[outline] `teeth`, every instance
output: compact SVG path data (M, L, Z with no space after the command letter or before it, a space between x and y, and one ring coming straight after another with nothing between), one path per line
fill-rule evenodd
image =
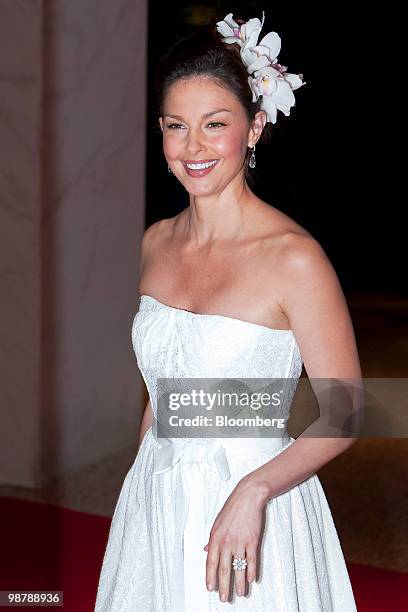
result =
M200 164L186 164L189 169L195 169L195 170L208 168L216 164L218 160L215 160L213 161Z

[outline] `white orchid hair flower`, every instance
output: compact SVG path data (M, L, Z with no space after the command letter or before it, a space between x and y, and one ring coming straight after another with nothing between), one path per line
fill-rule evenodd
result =
M295 104L295 99L293 91L305 84L302 74L287 73L287 67L280 64L278 58L281 48L281 40L278 34L273 31L267 34L258 42L258 38L263 26L266 12L262 11L262 22L257 18L252 18L240 25L233 18L233 14L229 13L223 20L216 23L216 27L224 42L228 44L238 44L240 48L240 55L249 75L248 80L253 96L252 101L256 102L261 95L262 97L260 108L266 112L268 122L276 123L278 110L289 116L290 110Z

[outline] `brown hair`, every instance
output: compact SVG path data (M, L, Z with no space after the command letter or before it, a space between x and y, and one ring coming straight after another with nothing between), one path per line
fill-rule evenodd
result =
M158 106L158 116L164 116L164 102L166 95L173 83L180 79L187 79L191 77L203 75L212 77L219 85L231 91L241 103L245 110L249 123L251 123L260 109L262 98L261 95L256 102L252 102L252 91L248 83L248 72L240 56L240 48L238 44L228 44L223 42L221 36L216 30L215 21L208 25L196 27L189 36L179 39L160 60L155 75L155 89ZM268 121L265 126L258 142L269 142L271 134L271 125ZM249 174L248 163L252 149L248 148L245 163L245 177L252 179ZM235 19L238 23L243 20Z

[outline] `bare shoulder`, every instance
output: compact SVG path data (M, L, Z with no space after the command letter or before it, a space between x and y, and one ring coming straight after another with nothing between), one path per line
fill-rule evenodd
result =
M287 255L292 253L292 248L299 253L304 250L313 249L312 245L317 242L310 232L286 214L261 200L258 200L256 208L255 222L257 229L256 233L264 238L265 250L265 254L267 261L269 255L277 262L276 257L280 259L289 257Z
M285 213L260 199L256 198L254 202L254 222L260 233L266 239L265 244L267 251L275 258L275 262L285 266L306 265L316 265L326 259L328 261L323 249L313 235L305 228ZM275 248L270 250L272 243Z
M141 266L143 267L148 259L155 254L159 253L161 248L168 240L172 234L179 215L174 216L176 217L162 219L150 225L144 232L141 243Z
M168 280L169 274L169 261L171 260L170 253L174 239L176 223L181 213L174 217L162 219L150 225L144 232L141 243L138 288L138 293L154 294L157 285L165 285Z
M309 309L313 307L313 302L320 303L323 309L333 312L347 309L345 297L337 274L328 256L322 246L313 236L290 231L282 237L277 261L281 284L283 288L280 306L290 320L296 310L299 314L302 310L302 315L306 320L306 314L301 306L302 301L306 309L305 293L309 298Z
M353 327L346 299L337 274L327 254L317 239L287 216L274 211L277 230L276 238L273 243L276 248L267 248L271 255L268 264L274 281L279 288L278 305L293 332L302 356L302 360L309 378L357 378L362 375Z
M305 367L309 377L326 378L353 378L361 376L361 371L353 327L347 303L337 274L323 248L316 239L311 236L288 232L282 239L279 260L279 272L281 276L283 288L280 305L289 321L300 349Z
M152 224L144 231L141 244L142 251L148 254L151 249L157 246L157 243L161 240L169 225L170 219L162 219Z
M285 214L271 207L264 215L263 225L267 237L265 241L264 260L265 268L274 282L270 284L278 288L278 305L280 311L293 326L304 327L306 321L313 319L312 315L317 313L319 304L326 317L331 313L339 320L347 309L345 298L338 276L327 254L316 238L304 228Z
M283 234L280 244L279 257L279 268L288 281L291 279L297 282L306 280L309 284L314 281L315 285L321 287L321 282L333 282L338 283L337 275L326 253L321 245L311 234L294 231L288 231Z

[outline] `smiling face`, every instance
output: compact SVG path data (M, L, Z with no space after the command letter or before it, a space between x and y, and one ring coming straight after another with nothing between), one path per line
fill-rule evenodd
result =
M234 177L244 172L244 164L247 146L255 144L257 138L255 134L261 134L265 119L263 112L259 113L254 124L255 132L248 120L245 109L233 93L217 84L211 77L204 76L178 80L171 86L165 98L163 116L158 119L163 133L163 149L168 165L189 193L193 195L205 195L222 191ZM196 166L203 162L210 163L217 162L207 169ZM187 164L193 164L194 168L189 168Z

